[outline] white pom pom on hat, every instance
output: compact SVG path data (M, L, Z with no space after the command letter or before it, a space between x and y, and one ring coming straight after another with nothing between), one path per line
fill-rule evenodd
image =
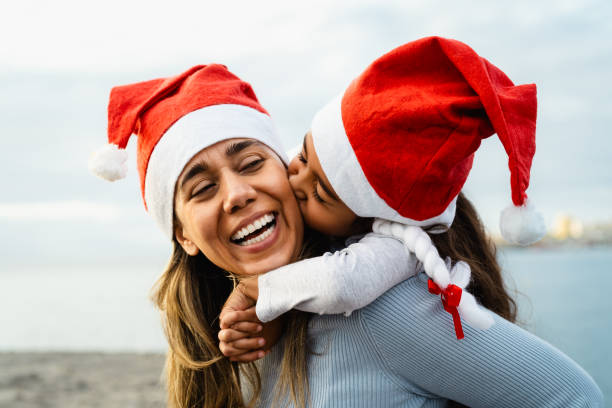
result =
M536 210L529 201L525 201L524 205L520 206L510 205L503 210L500 217L500 227L501 233L504 239L511 243L519 245L526 246L539 241L544 235L546 230L542 214Z
M124 149L120 149L116 144L107 144L92 154L88 164L89 170L95 175L107 181L114 181L125 178L127 173L127 164L128 154Z

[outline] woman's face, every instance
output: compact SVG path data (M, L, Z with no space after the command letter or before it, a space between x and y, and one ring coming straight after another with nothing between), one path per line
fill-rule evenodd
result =
M296 200L289 184L285 166L273 151L261 143L252 139L229 139L206 148L192 158L183 170L177 182L175 196L175 213L178 219L175 234L178 241L188 254L195 255L200 251L212 262L223 269L239 275L251 275L265 272L296 260L302 246L303 232L303 223Z

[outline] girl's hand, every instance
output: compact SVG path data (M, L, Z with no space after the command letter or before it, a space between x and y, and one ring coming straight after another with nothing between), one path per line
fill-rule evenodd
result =
M258 289L258 276L252 276L250 277L242 278L236 288L240 290L245 294L245 296L251 299L255 302L257 301L259 292Z
M231 327L235 324L242 322L252 322L261 324L255 313L255 300L247 295L243 288L243 284L241 281L234 289L226 301L219 316L221 329L229 329L231 328L238 329L238 327Z
M262 348L265 344L265 340L262 336L263 327L256 315L254 305L255 301L246 295L244 288L239 284L229 296L221 312L220 317L219 347L222 353L232 361L243 362L251 362L263 357L266 353Z
M249 362L254 361L265 356L266 352L262 348L265 344L265 340L262 336L263 325L257 319L254 306L244 311L231 311L226 313L222 319L222 327L218 336L220 341L219 346L222 353L232 361L243 362Z

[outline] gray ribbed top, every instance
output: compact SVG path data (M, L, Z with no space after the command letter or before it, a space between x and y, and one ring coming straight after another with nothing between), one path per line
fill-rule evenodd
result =
M589 375L573 361L551 345L513 324L497 316L493 327L485 331L478 331L464 324L465 339L458 341L455 336L451 315L443 310L439 297L430 294L426 288L426 276L421 274L394 287L369 305L347 317L340 315L312 316L309 331L314 351L319 354L309 356L310 407L344 408L409 407L444 407L448 398L475 407L603 407L602 393ZM263 388L258 407L270 407L281 359L282 347L277 346L260 363Z

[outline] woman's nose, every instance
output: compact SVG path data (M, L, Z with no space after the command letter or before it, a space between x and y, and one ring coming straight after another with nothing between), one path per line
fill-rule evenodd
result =
M296 156L290 163L288 170L289 176L289 181L295 195L298 200L305 200L307 197L306 188L305 190L306 183L308 176L308 170L304 164Z
M257 193L254 187L242 176L235 174L229 174L224 177L223 184L224 182L225 198L223 204L223 208L226 213L233 213L246 206L251 202L255 200Z

